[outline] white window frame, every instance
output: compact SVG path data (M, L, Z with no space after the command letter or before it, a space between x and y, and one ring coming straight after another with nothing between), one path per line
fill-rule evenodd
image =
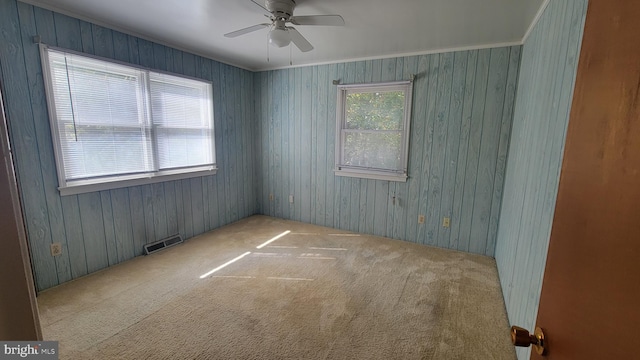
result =
M40 51L50 124L51 133L54 150L60 195L64 196L141 185L204 176L215 175L218 169L216 164L213 98L213 91L212 82L203 79L152 69L145 67L61 48L40 44ZM208 84L210 88L211 100L210 112L211 118L211 146L212 164L155 171L138 174L116 175L92 179L73 180L68 181L66 177L56 111L53 94L53 85L51 77L51 70L49 64L49 50L66 53L130 67L146 72L147 87L150 72L164 74L197 81ZM154 153L154 158L158 155Z
M386 82L363 84L348 84L338 85L337 104L335 154L335 167L334 172L336 176L341 176L391 181L406 182L408 175L408 158L409 146L410 124L412 103L413 81L396 81L394 82ZM378 91L382 92L399 91L404 91L405 97L403 127L402 132L400 162L402 168L395 171L386 169L358 167L343 164L343 157L346 122L347 94L351 93L370 92Z

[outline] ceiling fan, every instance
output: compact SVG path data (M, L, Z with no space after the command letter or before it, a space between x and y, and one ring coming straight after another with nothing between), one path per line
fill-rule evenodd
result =
M339 15L323 15L301 16L293 16L293 11L296 5L295 0L266 0L264 6L259 3L255 0L250 0L264 11L266 16L271 20L271 23L262 23L225 34L225 37L232 38L265 28L270 27L268 38L269 43L276 47L283 47L288 45L292 42L303 52L311 51L313 47L295 28L286 25L289 23L296 25L312 25L335 26L344 26L344 19Z

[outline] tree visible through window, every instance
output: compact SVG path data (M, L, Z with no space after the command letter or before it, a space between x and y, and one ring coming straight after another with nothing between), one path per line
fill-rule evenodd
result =
M342 85L338 87L337 145L336 152L336 175L351 176L401 181L406 181L409 121L411 102L411 82L406 82L397 83L362 85Z

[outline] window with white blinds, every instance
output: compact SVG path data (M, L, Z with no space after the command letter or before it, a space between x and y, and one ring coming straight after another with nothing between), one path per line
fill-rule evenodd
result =
M42 46L43 69L47 86L47 94L60 188L62 195L203 175L215 171L212 89L211 83L175 75L160 73L141 68Z
M211 122L212 116L210 112L211 104L211 85L203 82L159 73L150 73L150 92L152 119L155 134L154 138L157 157L158 168L162 170L213 164L213 150L212 146L213 130Z

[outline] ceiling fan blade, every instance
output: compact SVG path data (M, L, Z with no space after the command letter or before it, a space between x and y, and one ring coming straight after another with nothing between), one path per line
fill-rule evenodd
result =
M232 38L249 33L255 31L262 29L266 27L270 27L272 25L267 23L263 23L245 28L225 34L224 35L225 37Z
M251 2L252 2L263 10L264 12L270 16L271 14L267 8L262 4L254 0L251 0Z
M291 37L291 41L303 52L307 52L313 50L314 48L295 28L291 27L287 27L289 33Z
M314 16L293 16L290 18L290 22L296 25L312 25L335 26L341 26L345 25L344 19L339 15L316 15Z

